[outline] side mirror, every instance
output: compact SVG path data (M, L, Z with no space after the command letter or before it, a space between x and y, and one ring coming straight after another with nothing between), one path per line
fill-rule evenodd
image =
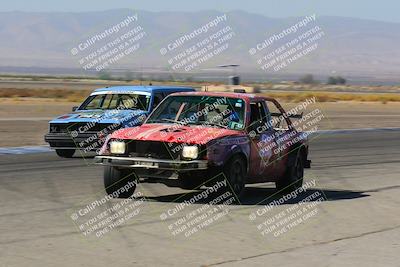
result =
M74 106L73 108L72 106L72 110L73 112L77 110L78 108L78 106Z

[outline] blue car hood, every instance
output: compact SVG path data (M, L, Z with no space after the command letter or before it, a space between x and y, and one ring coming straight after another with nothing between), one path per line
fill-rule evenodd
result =
M77 110L77 111L60 116L50 121L49 123L70 123L85 122L108 123L117 123L124 124L135 119L140 116L149 112L141 110Z

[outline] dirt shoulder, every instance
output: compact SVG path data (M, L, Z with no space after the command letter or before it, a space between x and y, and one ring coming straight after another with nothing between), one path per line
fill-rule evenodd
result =
M18 99L0 98L0 147L7 147L37 145L45 145L43 138L48 129L48 121L56 116L70 112L71 108L79 103L60 100L48 99L36 99L32 98L22 99ZM318 108L322 111L325 117L321 122L319 126L320 130L335 129L370 128L379 127L399 127L398 123L400 118L400 103L396 102L389 102L385 104L377 102L323 102L310 105L307 110ZM297 103L282 103L285 109L293 108Z
M70 111L72 107L77 105L79 103L52 100L34 99L25 99L21 100L7 99L0 99L0 147L28 146L31 145L41 145L46 144L44 141L44 135L48 130L48 121L52 118Z

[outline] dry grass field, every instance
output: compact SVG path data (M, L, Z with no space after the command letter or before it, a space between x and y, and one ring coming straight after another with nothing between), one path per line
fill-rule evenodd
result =
M305 92L278 92L274 91L268 92L263 91L262 95L273 97L285 102L299 102L315 96L318 102L354 101L367 102L380 102L384 103L391 102L400 102L400 94L392 93L352 93L330 92L311 91ZM75 102L80 102L88 96L92 90L88 89L83 89L79 90L73 89L17 89L0 89L0 98L12 98L16 99L25 98L41 98Z

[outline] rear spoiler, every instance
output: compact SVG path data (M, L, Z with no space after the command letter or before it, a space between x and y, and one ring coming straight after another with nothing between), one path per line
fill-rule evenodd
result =
M286 117L298 119L301 119L303 117L303 113L299 114L291 114L287 115L286 113ZM281 116L285 116L281 113L270 113L272 117L273 116L277 117Z

